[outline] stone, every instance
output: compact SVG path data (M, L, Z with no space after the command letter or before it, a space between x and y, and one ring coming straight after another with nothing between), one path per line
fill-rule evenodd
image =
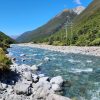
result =
M6 90L7 86L7 84L1 83L0 84L0 90L2 91Z
M12 58L13 61L16 61L16 58Z
M26 56L25 54L20 54L21 57Z
M46 77L44 76L46 75L42 74L37 75L40 77L38 78Z
M27 81L32 81L32 73L30 72L24 72L23 74L25 75L23 75L26 80L27 78Z
M62 88L57 84L52 84L52 89L54 92L58 92L62 90Z
M45 61L50 61L50 58L49 57L45 57L44 60Z
M46 98L49 94L49 93L53 92L51 90L51 84L48 82L39 82L33 85L35 86L33 87L34 91L34 98L33 96L34 100L40 99L45 100L46 100Z
M39 69L39 67L35 65L34 65L30 67L33 72L40 70Z
M41 77L39 80L39 82L42 81L50 81L49 77Z
M16 66L17 73L18 72L22 73L23 74L22 72L26 72L25 71L27 72L31 70L29 65L23 64L19 66Z
M64 81L62 77L60 76L56 76L58 77L53 77L50 81L51 84L57 84L61 86L62 86Z
M45 81L46 82L40 81L42 82L39 82L35 84L34 85L33 89L34 87L34 91L37 91L40 87L41 89L41 87L46 89L49 90L51 89L51 84L49 82Z
M32 74L32 79L34 83L36 83L40 80L39 79L38 75Z
M21 83L27 84L31 86L32 86L32 81L29 81L25 79L23 79L22 78Z
M21 95L23 94L24 95L28 95L32 94L31 88L29 84L19 83L17 83L14 88L14 92L15 90L16 94Z

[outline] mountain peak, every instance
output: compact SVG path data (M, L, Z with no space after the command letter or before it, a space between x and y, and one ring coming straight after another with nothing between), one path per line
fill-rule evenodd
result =
M81 12L85 10L85 7L83 6L78 6L72 10L79 15Z

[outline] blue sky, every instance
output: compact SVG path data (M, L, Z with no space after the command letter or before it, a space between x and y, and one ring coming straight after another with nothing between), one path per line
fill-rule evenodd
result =
M23 33L23 32L35 29L40 26L44 24L53 17L66 8L73 8L80 5L86 6L93 0L0 0L0 30L4 32L8 35L10 36L13 35L18 35Z

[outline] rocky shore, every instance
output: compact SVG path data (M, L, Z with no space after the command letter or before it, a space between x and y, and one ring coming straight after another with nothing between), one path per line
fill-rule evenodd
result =
M85 47L71 46L56 46L41 44L33 44L29 43L26 43L22 44L17 44L20 46L27 46L37 48L49 50L60 52L67 53L71 53L80 54L91 55L96 56L100 56L100 47Z
M10 68L11 71L9 77L7 74L7 81L6 79L2 79L2 80L0 84L0 100L72 100L70 99L69 98L58 95L62 90L62 89L64 82L63 78L61 76L57 76L52 78L48 77L43 74L39 74L38 71L40 71L39 65L35 65L31 66L25 65L26 64L20 65L16 64L13 60L15 60L14 58L12 61L13 63Z

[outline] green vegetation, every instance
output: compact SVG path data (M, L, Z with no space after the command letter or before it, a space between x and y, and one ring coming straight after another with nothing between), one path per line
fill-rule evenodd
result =
M9 67L11 63L11 60L7 57L1 47L0 49L0 71L10 70L9 69Z
M15 42L15 41L6 35L2 32L0 32L0 47L3 48L4 51L6 51L6 50L9 46L11 44Z
M11 60L7 57L5 53L6 53L6 49L8 48L10 44L15 42L15 41L6 35L2 32L0 32L0 72L3 71L4 71L8 70L11 63Z

